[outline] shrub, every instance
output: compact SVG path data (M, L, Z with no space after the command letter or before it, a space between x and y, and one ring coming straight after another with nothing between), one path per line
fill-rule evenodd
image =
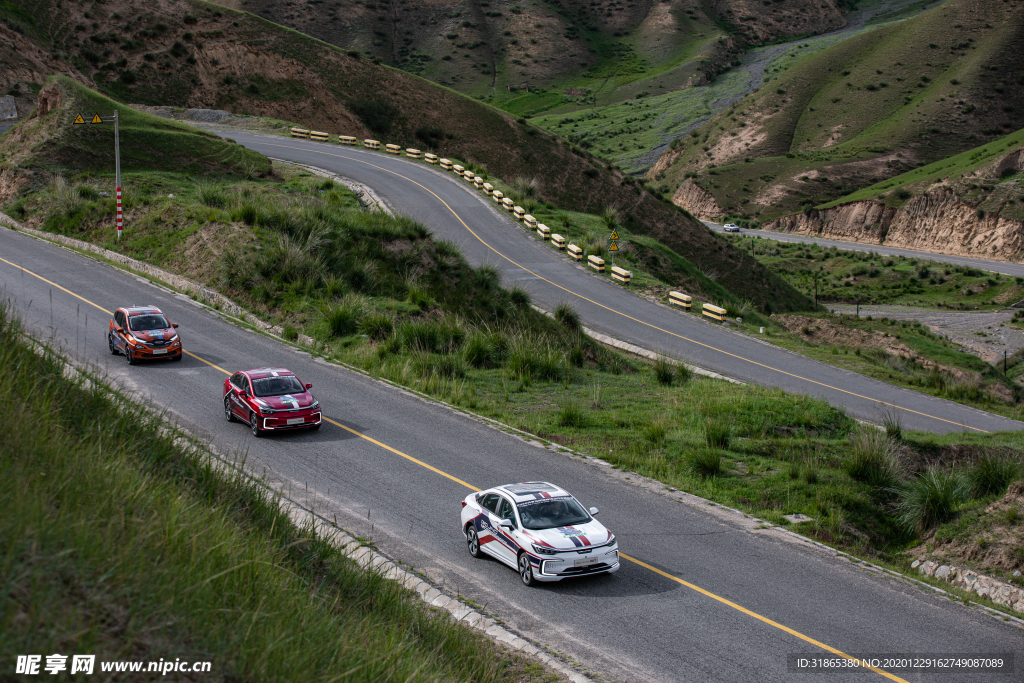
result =
M367 337L375 341L380 341L392 336L394 329L394 322L391 316L385 313L379 312L375 312L369 314L363 318L360 325L362 333L367 335Z
M427 320L409 320L402 323L397 330L397 336L400 340L403 347L415 351L431 353L438 349L438 331L434 322Z
M663 385L670 386L674 381L676 373L676 368L665 356L659 355L653 365L653 372L658 382Z
M65 215L71 215L81 209L83 204L83 200L80 194L60 175L54 175L49 184L49 190L53 199L53 203L59 212Z
M516 309L525 309L529 307L531 303L531 299L529 294L526 290L519 286L514 286L509 290L509 301Z
M282 330L282 338L289 341L293 342L297 340L299 334L297 329L293 325L289 323L284 323Z
M561 380L565 374L564 355L547 344L543 349L540 349L536 352L534 366L537 378L553 381Z
M1004 493L1011 482L1021 475L1021 462L1019 458L1002 452L986 452L976 460L967 472L967 480L971 495L975 497L982 497Z
M558 425L564 427L570 427L578 429L586 427L587 417L586 413L580 404L574 400L560 406L558 417Z
M891 412L887 410L883 418L883 426L888 437L897 442L901 442L903 438L903 428L902 415L897 408Z
M386 134L390 132L395 119L399 113L398 108L385 100L373 100L366 98L361 98L351 103L350 108L371 131L380 134Z
M706 478L716 476L721 473L722 467L722 455L719 449L712 447L698 448L690 452L687 459L688 468L694 473Z
M561 302L556 307L554 313L554 318L565 328L573 332L579 331L581 325L580 321L580 317L571 304L567 302Z
M467 363L477 368L487 368L492 367L498 364L494 346L492 343L491 335L481 330L474 330L468 337L465 344L463 354Z
M932 467L927 470L900 490L896 506L898 522L906 529L922 531L952 519L959 504L965 497L966 487L963 479L957 472Z
M851 478L877 488L890 488L896 486L901 479L902 469L892 441L881 431L873 428L864 428L852 436L849 442L847 459L845 465L846 471Z
M328 331L332 336L341 337L353 334L358 330L362 312L362 308L360 304L352 300L348 300L337 304L328 304L323 307L321 312Z
M219 188L213 185L202 183L197 186L197 196L203 204L212 208L223 208L227 205L227 200Z
M705 444L712 449L728 449L733 435L732 425L724 419L718 418L708 418L705 423L704 428Z

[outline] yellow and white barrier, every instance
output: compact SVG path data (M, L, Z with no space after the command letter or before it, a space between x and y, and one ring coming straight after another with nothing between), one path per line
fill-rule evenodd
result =
M483 188L483 180L480 176L475 176L473 179L473 183L476 189L478 189L478 190Z
M429 164L438 164L438 159L437 155L430 153L426 153L424 156L425 161Z
M612 278L614 280L624 284L629 284L631 280L632 272L621 268L617 266L613 266L611 270Z
M421 159L421 151L417 149L411 148L407 148L405 151L406 157L414 159Z
M329 141L329 133L320 131L310 131L309 136L310 139L321 141Z
M605 262L603 258L598 257L594 255L590 255L588 258L588 265L595 270L599 272L605 272Z
M473 183L475 178L475 173L467 168L462 174L464 179L468 182Z
M380 142L376 140L368 139L364 139L363 144L364 148L378 150L380 149Z
M503 208L509 212L513 212L515 207L514 201L510 198L506 197L501 200Z
M387 153L396 155L400 155L402 150L400 146L395 144L386 144L385 148Z
M537 229L537 233L541 238L544 241L551 239L551 234L549 227L543 224L538 224Z
M340 134L338 140L339 144L348 145L354 145L357 143L357 139L352 136L342 136Z
M719 322L726 322L726 309L708 303L704 303L702 306L702 316Z
M498 190L494 190L492 196L495 202L499 204L499 207L503 208L503 203L504 201L502 192Z
M484 192L487 196L493 196L494 190L493 186L489 183L483 183L482 188Z
M574 260L578 261L582 261L583 254L583 250L578 246L574 244L570 243L567 248L568 253Z
M451 167L451 169L457 176L462 177L464 173L464 167L456 164Z
M447 171L452 171L453 165L451 161L445 158L440 158L440 169Z
M692 304L692 297L676 291L669 292L669 301L670 305L678 307L686 311L690 311Z
M516 204L513 208L513 213L515 218L519 221L523 221L526 215L525 211L526 210Z
M526 214L523 218L525 225L532 230L538 228L538 222L536 218L529 214Z
M292 127L290 130L290 136L294 138L309 138L310 132L309 130L296 127Z
M564 237L557 233L550 235L552 246L556 247L560 251L565 249L566 245Z

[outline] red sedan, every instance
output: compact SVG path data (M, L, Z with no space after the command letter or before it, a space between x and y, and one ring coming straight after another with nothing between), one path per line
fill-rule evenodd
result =
M282 368L264 368L237 372L223 382L224 415L229 422L240 421L248 423L254 436L261 437L267 432L297 429L319 430L322 420L319 403L310 392L312 384L302 382L289 370Z

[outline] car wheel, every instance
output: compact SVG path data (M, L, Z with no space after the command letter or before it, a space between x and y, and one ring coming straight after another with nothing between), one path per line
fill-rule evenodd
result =
M263 430L260 429L258 425L258 417L255 412L252 412L250 416L250 426L252 433L254 437L259 438L263 436L264 434Z
M466 536L469 553L471 556L478 559L482 557L482 552L480 548L479 539L477 532L474 526L472 524L467 525Z
M529 556L522 552L519 557L519 572L522 582L527 586L534 586L538 583L534 577L532 566Z
M136 360L132 353L130 346L126 346L125 349L124 354L129 365L136 365Z
M113 336L110 334L108 334L108 347L112 355L117 355L118 352L113 340Z
M224 401L224 411L225 417L228 422L234 422L238 419L234 415L231 406L230 396L225 396Z

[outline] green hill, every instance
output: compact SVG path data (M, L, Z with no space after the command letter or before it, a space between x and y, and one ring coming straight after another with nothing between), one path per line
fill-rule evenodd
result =
M719 208L704 212L756 219L774 218L828 202L912 169L961 153L1024 125L1024 14L1008 3L992 0L952 0L913 18L868 32L774 70L770 82L674 146L648 173L664 188L672 191L691 181L675 200L683 206L693 203L694 185L712 198Z
M464 160L510 183L518 176L538 179L538 200L564 209L598 214L610 206L618 209L623 225L631 231L657 239L694 264L688 271L725 273L716 284L759 307L786 310L807 308L807 299L745 255L709 233L704 226L623 174L610 170L592 156L494 108L410 74L381 65L251 15L196 1L174 0L143 10L135 0L109 0L101 6L58 5L57 0L11 0L7 5L18 10L10 15L27 40L48 51L50 62L39 59L38 70L60 68L122 102L226 109L235 113L266 115L334 133L376 137L386 142L429 149ZM706 280L683 271L677 284L701 291ZM53 54L63 61L52 65ZM105 29L116 25L116 35Z

